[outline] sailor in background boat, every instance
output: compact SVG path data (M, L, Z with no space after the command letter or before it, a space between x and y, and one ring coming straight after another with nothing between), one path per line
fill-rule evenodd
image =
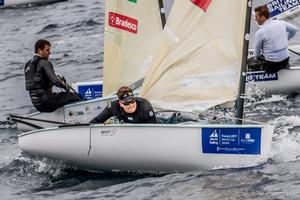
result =
M254 57L248 59L248 66L251 70L258 71L262 70L268 73L273 73L277 72L282 69L289 67L289 63L288 40L294 37L297 31L297 27L291 24L284 21L278 20L274 20L270 19L270 13L267 6L263 5L255 8L255 19L261 27L255 34L254 53Z
M117 92L118 100L113 101L110 105L103 110L97 117L90 121L90 123L103 123L113 116L117 117L120 122L131 123L158 123L152 106L149 101L143 98L134 96L132 91L128 86L124 86L119 88Z
M35 53L32 59L26 63L25 68L25 78L26 90L28 90L32 103L37 110L41 112L51 112L67 104L81 100L71 92L69 92L70 88L66 82L61 80L56 76L53 65L48 59L51 52L51 45L49 41L42 39L35 42ZM65 92L53 93L52 90L53 85L54 85L67 91Z

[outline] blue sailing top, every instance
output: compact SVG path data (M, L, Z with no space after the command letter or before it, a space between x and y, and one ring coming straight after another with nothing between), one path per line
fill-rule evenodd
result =
M289 57L288 48L288 40L295 36L298 29L293 25L284 21L278 20L274 20L270 19L266 21L261 27L255 34L254 55L257 57L263 54L266 60L275 62L279 62Z

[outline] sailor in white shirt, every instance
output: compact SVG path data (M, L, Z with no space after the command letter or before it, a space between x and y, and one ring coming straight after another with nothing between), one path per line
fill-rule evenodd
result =
M288 40L295 36L298 29L293 25L284 21L278 20L274 20L270 19L270 13L266 5L263 6L259 6L255 8L255 19L261 27L255 34L254 53L254 58L249 59L249 67L254 68L258 66L251 66L254 65L262 65L262 69L268 73L273 73L278 71L289 66Z

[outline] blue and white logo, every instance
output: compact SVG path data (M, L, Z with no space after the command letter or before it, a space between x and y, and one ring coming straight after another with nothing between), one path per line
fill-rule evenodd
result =
M203 153L226 154L250 154L259 155L261 150L261 128L202 128L202 149Z
M216 128L212 133L209 138L209 144L214 144L218 145L218 143L219 145L218 140L219 142L218 135Z
M0 6L3 6L4 4L4 0L0 0Z
M102 85L88 85L86 86L78 86L78 92L87 100L89 100L102 97L102 89L103 89Z
M91 88L88 88L86 92L83 94L86 96L92 96L92 93Z

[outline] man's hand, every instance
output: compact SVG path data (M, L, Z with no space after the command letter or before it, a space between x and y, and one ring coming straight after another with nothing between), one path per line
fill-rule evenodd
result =
M61 78L60 76L61 81L65 84L68 82L66 80L63 75Z
M66 78L65 80L64 76L59 76L58 74L57 78L58 77L64 86L64 90L65 88L66 92L69 92L70 91L70 87L67 83Z

